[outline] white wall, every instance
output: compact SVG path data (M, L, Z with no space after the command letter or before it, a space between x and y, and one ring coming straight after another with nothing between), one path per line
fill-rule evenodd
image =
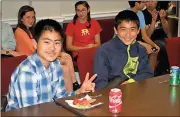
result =
M19 8L23 5L29 5L35 8L37 20L45 18L52 18L60 22L65 22L69 20L72 20L72 18L74 15L74 4L79 0L1 0L2 2L2 21L5 22L6 22L12 25L16 25L17 23L17 15ZM96 18L106 18L115 16L118 12L128 7L129 7L128 2L125 0L87 0L91 8L91 17Z

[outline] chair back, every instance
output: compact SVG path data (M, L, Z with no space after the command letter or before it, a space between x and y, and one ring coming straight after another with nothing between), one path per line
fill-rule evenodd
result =
M22 56L12 57L6 58L2 58L1 61L1 95L5 95L9 92L8 91L9 84L11 80L11 76L16 67L24 60L28 57L24 55Z
M114 34L114 28L113 30L114 26L114 18L110 18L112 19L107 19L97 20L100 25L102 29L101 33L100 34L101 44L102 44L112 39Z
M180 68L180 37L175 37L173 38L167 38L166 41L166 48L168 56L170 66L179 66Z
M78 51L78 55L77 62L79 73L81 83L83 83L84 80L87 72L89 72L90 76L90 78L93 74L94 57L94 55L97 49L97 47L95 48L83 49Z

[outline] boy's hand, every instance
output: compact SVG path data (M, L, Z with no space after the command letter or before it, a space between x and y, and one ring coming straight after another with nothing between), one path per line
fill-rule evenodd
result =
M156 23L158 15L158 11L157 10L153 10L151 14L152 14L153 21L155 21Z
M153 53L152 48L151 50L152 46L149 44L145 43L141 44L146 48L147 53L149 54Z
M161 19L164 19L166 16L167 15L165 10L161 9L159 13Z
M68 59L72 57L68 54L64 52L62 52L61 51L60 56L62 59Z
M88 44L88 45L84 47L86 48L90 48L95 47L95 44Z
M136 81L134 79L130 78L129 80L122 83L121 85L127 84L130 83L134 83Z
M95 87L95 83L91 82L96 78L97 74L94 74L89 80L89 73L87 73L84 81L81 87L81 88L76 91L76 94L86 93L87 92L92 92L90 91L94 92Z
M155 44L154 47L158 50L154 53L158 53L160 51L160 47Z
M153 53L152 48L152 46L151 45L144 42L138 41L142 46L144 46L147 52L147 54L149 54Z
M59 57L58 58L60 61L62 65L69 64L66 62L71 61L72 61L72 59L70 55L64 52L61 52Z
M14 57L19 56L23 55L15 51L9 51L9 55L16 56Z

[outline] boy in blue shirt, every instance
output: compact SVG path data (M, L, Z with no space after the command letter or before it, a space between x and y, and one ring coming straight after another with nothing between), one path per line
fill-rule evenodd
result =
M115 23L114 30L116 34L116 37L104 44L96 51L94 63L94 72L98 75L96 79L95 78L96 89L101 89L108 86L114 79L118 77L118 78L124 80L128 80L125 82L134 82L137 80L141 80L146 78L153 77L153 74L150 68L148 61L148 56L145 48L139 44L136 40L138 34L140 30L139 25L139 21L138 17L135 12L128 10L124 10L126 11L119 12L119 13L115 18Z
M73 95L87 92L94 91L95 85L95 84L91 82L93 81L96 76L97 75L93 75L89 80L89 73L87 73L85 80L80 88L74 92L66 92L65 87L65 83L64 83L62 67L59 60L57 58L59 55L61 51L62 45L61 41L62 41L63 32L61 27L59 23L54 20L47 19L39 21L36 25L35 30L35 39L37 43L35 44L35 48L37 48L36 52L31 56L30 56L25 60L16 68L11 77L11 81L9 89L9 92L7 96L8 102L6 109L6 111L20 108L25 107L32 105L48 102L52 101L53 98L60 98Z

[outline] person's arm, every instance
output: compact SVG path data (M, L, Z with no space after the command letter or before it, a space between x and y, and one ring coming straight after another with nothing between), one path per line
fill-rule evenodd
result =
M153 47L149 44L139 41L138 41L141 45L145 47L148 54L149 54L153 53L152 48Z
M59 77L58 75L59 81L59 82L57 86L56 93L54 98L60 98L64 97L71 96L75 95L75 92L67 92L65 88L65 84L62 73Z
M77 94L86 93L90 92L94 92L95 87L95 83L93 83L93 80L96 78L97 74L94 74L90 79L89 77L89 73L87 73L84 81L79 89L74 92Z
M71 36L66 35L66 46L68 51L76 52L80 50L80 49L84 49L84 47L78 47L73 45L73 37Z
M100 33L99 33L95 35L95 47L97 47L101 46L100 35Z
M9 55L16 56L14 57L19 56L25 55L21 53L13 50L10 50L9 53Z
M9 25L7 25L7 29L8 39L7 37L8 41L8 49L11 50L15 50L16 46L16 44L13 31L11 26Z
M2 48L1 53L2 54L6 54L6 50L3 50Z
M147 43L154 47L155 45L155 44L148 36L144 27L142 30L141 28L142 39Z
M13 51L15 50L1 50L1 54L6 54L7 52L8 51L8 54L6 55L11 55L16 57L17 56L25 55L20 53L20 52Z
M99 33L95 35L95 43L93 44L89 44L83 48L90 48L97 47L101 46L100 35Z
M156 45L148 36L146 30L146 28L144 16L142 12L140 12L138 18L139 16L140 24L141 32L142 38L145 42L151 45L151 46L156 48L157 49L159 50L155 52L157 53L158 52L159 52L160 49L159 46Z
M169 28L168 21L166 19L166 11L164 10L160 10L159 14L160 16L160 18L162 25L164 31L167 35L169 38Z
M61 52L59 57L58 58L60 61L61 65L67 66L68 67L70 72L69 75L71 76L72 80L73 83L77 82L76 77L74 70L73 62L71 57L68 53L62 52Z
M102 30L101 26L99 24L95 19L93 24L94 24L95 37L94 35L95 41L95 47L97 47L101 46L100 33Z
M65 90L64 81L62 76L63 75L59 76L59 81L58 88L56 90L56 94L55 98L60 98L70 96L72 96L76 94L78 95L78 94L90 92L94 92L95 84L94 82L93 84L93 81L96 77L98 75L94 74L90 79L89 77L89 73L87 73L84 81L82 84L82 86L80 88L73 92L69 92L69 93Z
M155 29L155 26L158 15L158 12L155 10L153 10L152 13L152 21L150 25L147 30L147 34L150 38Z
M142 39L147 43L151 45L151 46L156 48L157 49L159 50L155 53L159 52L160 49L159 46L156 45L147 35L145 28L143 28L142 30L141 28Z
M102 51L103 50L99 50L102 48L100 48L96 51L94 59L94 73L97 74L97 77L94 82L95 82L96 86L96 89L101 89L105 87L109 82L108 81L108 75L109 77L108 72L109 74L108 67L108 62L106 56Z
M154 32L155 26L156 21L154 20L153 19L147 30L147 34L150 38L153 32Z
M141 50L142 49L140 53L142 55L139 59L138 71L137 71L136 75L133 79L137 81L138 80L143 80L144 79L153 77L153 74L148 61L148 56L145 49L143 47L143 50L141 46Z
M93 18L92 23L93 27L92 25L95 35L94 36L95 41L94 44L89 44L85 47L88 48L97 47L101 46L100 33L102 30L101 25L100 27L99 23L95 20Z
M169 38L169 26L167 20L165 18L161 18L162 24L162 26L164 31L167 35Z
M71 22L70 22L67 27L66 30L65 35L66 33L66 47L68 51L75 52L79 51L80 49L84 49L84 47L82 47L74 46L73 43L74 36L75 30L75 25Z

